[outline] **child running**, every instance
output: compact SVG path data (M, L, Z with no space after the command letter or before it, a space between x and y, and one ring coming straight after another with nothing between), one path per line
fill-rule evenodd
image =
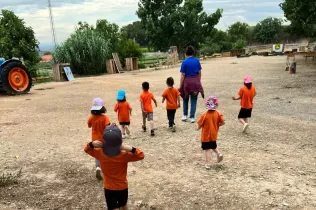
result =
M206 169L210 169L210 165L211 149L216 153L217 157L217 162L221 162L223 159L223 155L222 155L217 147L217 143L216 142L219 129L220 126L224 125L224 116L216 110L218 106L218 98L215 96L211 96L207 99L206 104L206 108L209 110L203 114L200 118L198 122L198 130L202 128L201 137L201 143L202 141L201 147L204 151L205 155L205 167Z
M173 87L174 83L174 79L172 77L168 77L166 83L168 87L163 93L162 95L163 99L162 98L162 103L164 103L165 99L167 102L166 107L167 111L167 115L169 123L169 129L173 132L175 132L176 131L175 122L174 122L176 111L180 106L180 95L181 95L177 88L175 88Z
M95 98L92 103L91 114L88 120L88 127L93 129L92 130L92 141L98 141L102 140L103 136L104 129L110 124L110 119L105 115L106 111L106 109L104 106L104 102L103 100L99 98ZM102 180L101 172L100 163L97 159L96 162L96 178L100 180Z
M126 136L127 135L125 134L130 135L129 124L130 126L130 116L132 112L132 109L130 105L126 100L126 94L124 90L119 90L117 96L117 103L114 108L114 111L118 113L118 120L120 125L121 125L122 136L123 140Z
M128 192L127 170L128 166L128 162L133 162L138 161L144 159L144 153L140 150L136 148L126 145L122 145L122 134L119 128L116 125L112 124L104 129L103 139L99 141L93 141L87 144L84 151L93 157L100 161L104 179L104 190L106 203L109 210L127 210Z
M156 107L157 107L157 102L154 97L154 95L150 92L149 91L149 83L147 82L143 82L142 85L143 92L140 96L141 107L142 111L143 119L143 123L142 128L145 133L146 131L146 117L150 124L151 132L151 136L155 136L154 130L153 113L152 101L154 102Z
M244 77L244 86L241 88L240 89L237 97L233 96L232 99L235 100L241 100L240 102L241 108L238 117L239 120L243 126L242 132L245 133L247 130L249 126L248 122L248 118L251 118L252 111L253 105L253 100L256 95L256 89L252 84L252 77L248 75Z

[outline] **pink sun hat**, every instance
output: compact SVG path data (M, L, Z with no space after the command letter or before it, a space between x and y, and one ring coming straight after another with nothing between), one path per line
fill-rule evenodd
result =
M244 83L247 84L252 83L252 77L249 75L248 75L244 77Z
M217 97L215 96L209 96L207 99L205 104L207 109L210 111L215 110L217 109L219 102Z
M96 111L101 110L104 105L104 101L103 100L99 98L95 98L94 100L93 98L92 105L91 111L92 110Z

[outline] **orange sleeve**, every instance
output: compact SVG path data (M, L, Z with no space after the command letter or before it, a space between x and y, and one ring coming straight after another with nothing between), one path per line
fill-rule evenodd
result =
M110 120L106 115L105 117L105 126L108 126L110 124Z
M91 115L88 120L87 123L89 128L93 127L92 126L92 115Z
M125 158L127 162L133 162L141 160L145 159L144 158L144 153L140 150L137 148L136 147L136 152L134 154L130 152L126 153L125 154Z
M177 89L176 88L177 96L180 96L181 94L179 90Z
M100 160L101 155L100 154L100 150L96 150L95 148L91 148L90 145L90 143L89 143L85 146L84 150L86 153L95 158L98 160Z
M155 100L155 98L153 94L151 92L151 96L152 100Z
M140 97L140 101L143 102L143 95L141 93Z
M117 112L118 110L118 102L114 107L114 112Z
M256 89L254 86L254 96L257 94Z
M168 91L165 90L162 95L162 97L166 98L167 94L166 92Z
M198 125L201 127L203 127L205 118L205 114L203 114L198 121Z
M242 99L243 93L243 88L241 88L238 93L238 94Z

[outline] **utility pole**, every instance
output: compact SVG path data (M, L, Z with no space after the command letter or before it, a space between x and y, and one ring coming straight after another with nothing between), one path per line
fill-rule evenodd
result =
M51 1L49 0L48 0L48 4L49 14L50 20L51 30L54 46L56 50L57 44L56 39L55 28L53 16L52 11Z

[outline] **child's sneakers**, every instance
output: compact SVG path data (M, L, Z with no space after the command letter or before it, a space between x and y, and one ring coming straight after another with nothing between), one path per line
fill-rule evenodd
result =
M122 139L125 139L126 138L126 134L124 132L122 135Z
M142 125L144 126L142 126L143 132L146 132L147 128L146 130L146 126Z
M223 155L220 153L218 153L217 156L217 161L218 163L222 161L223 159Z
M183 121L187 121L187 119L188 119L186 115L184 115L181 120Z
M176 126L174 124L171 130L172 132L176 132Z
M155 133L153 128L151 131L151 136L155 136Z
M205 167L208 171L211 167L210 164L205 164Z
M243 127L242 133L243 132L244 134L247 130L249 126L248 122L247 124L246 122Z
M98 167L96 169L96 177L98 180L102 180L103 179L101 173L101 169L102 168Z

